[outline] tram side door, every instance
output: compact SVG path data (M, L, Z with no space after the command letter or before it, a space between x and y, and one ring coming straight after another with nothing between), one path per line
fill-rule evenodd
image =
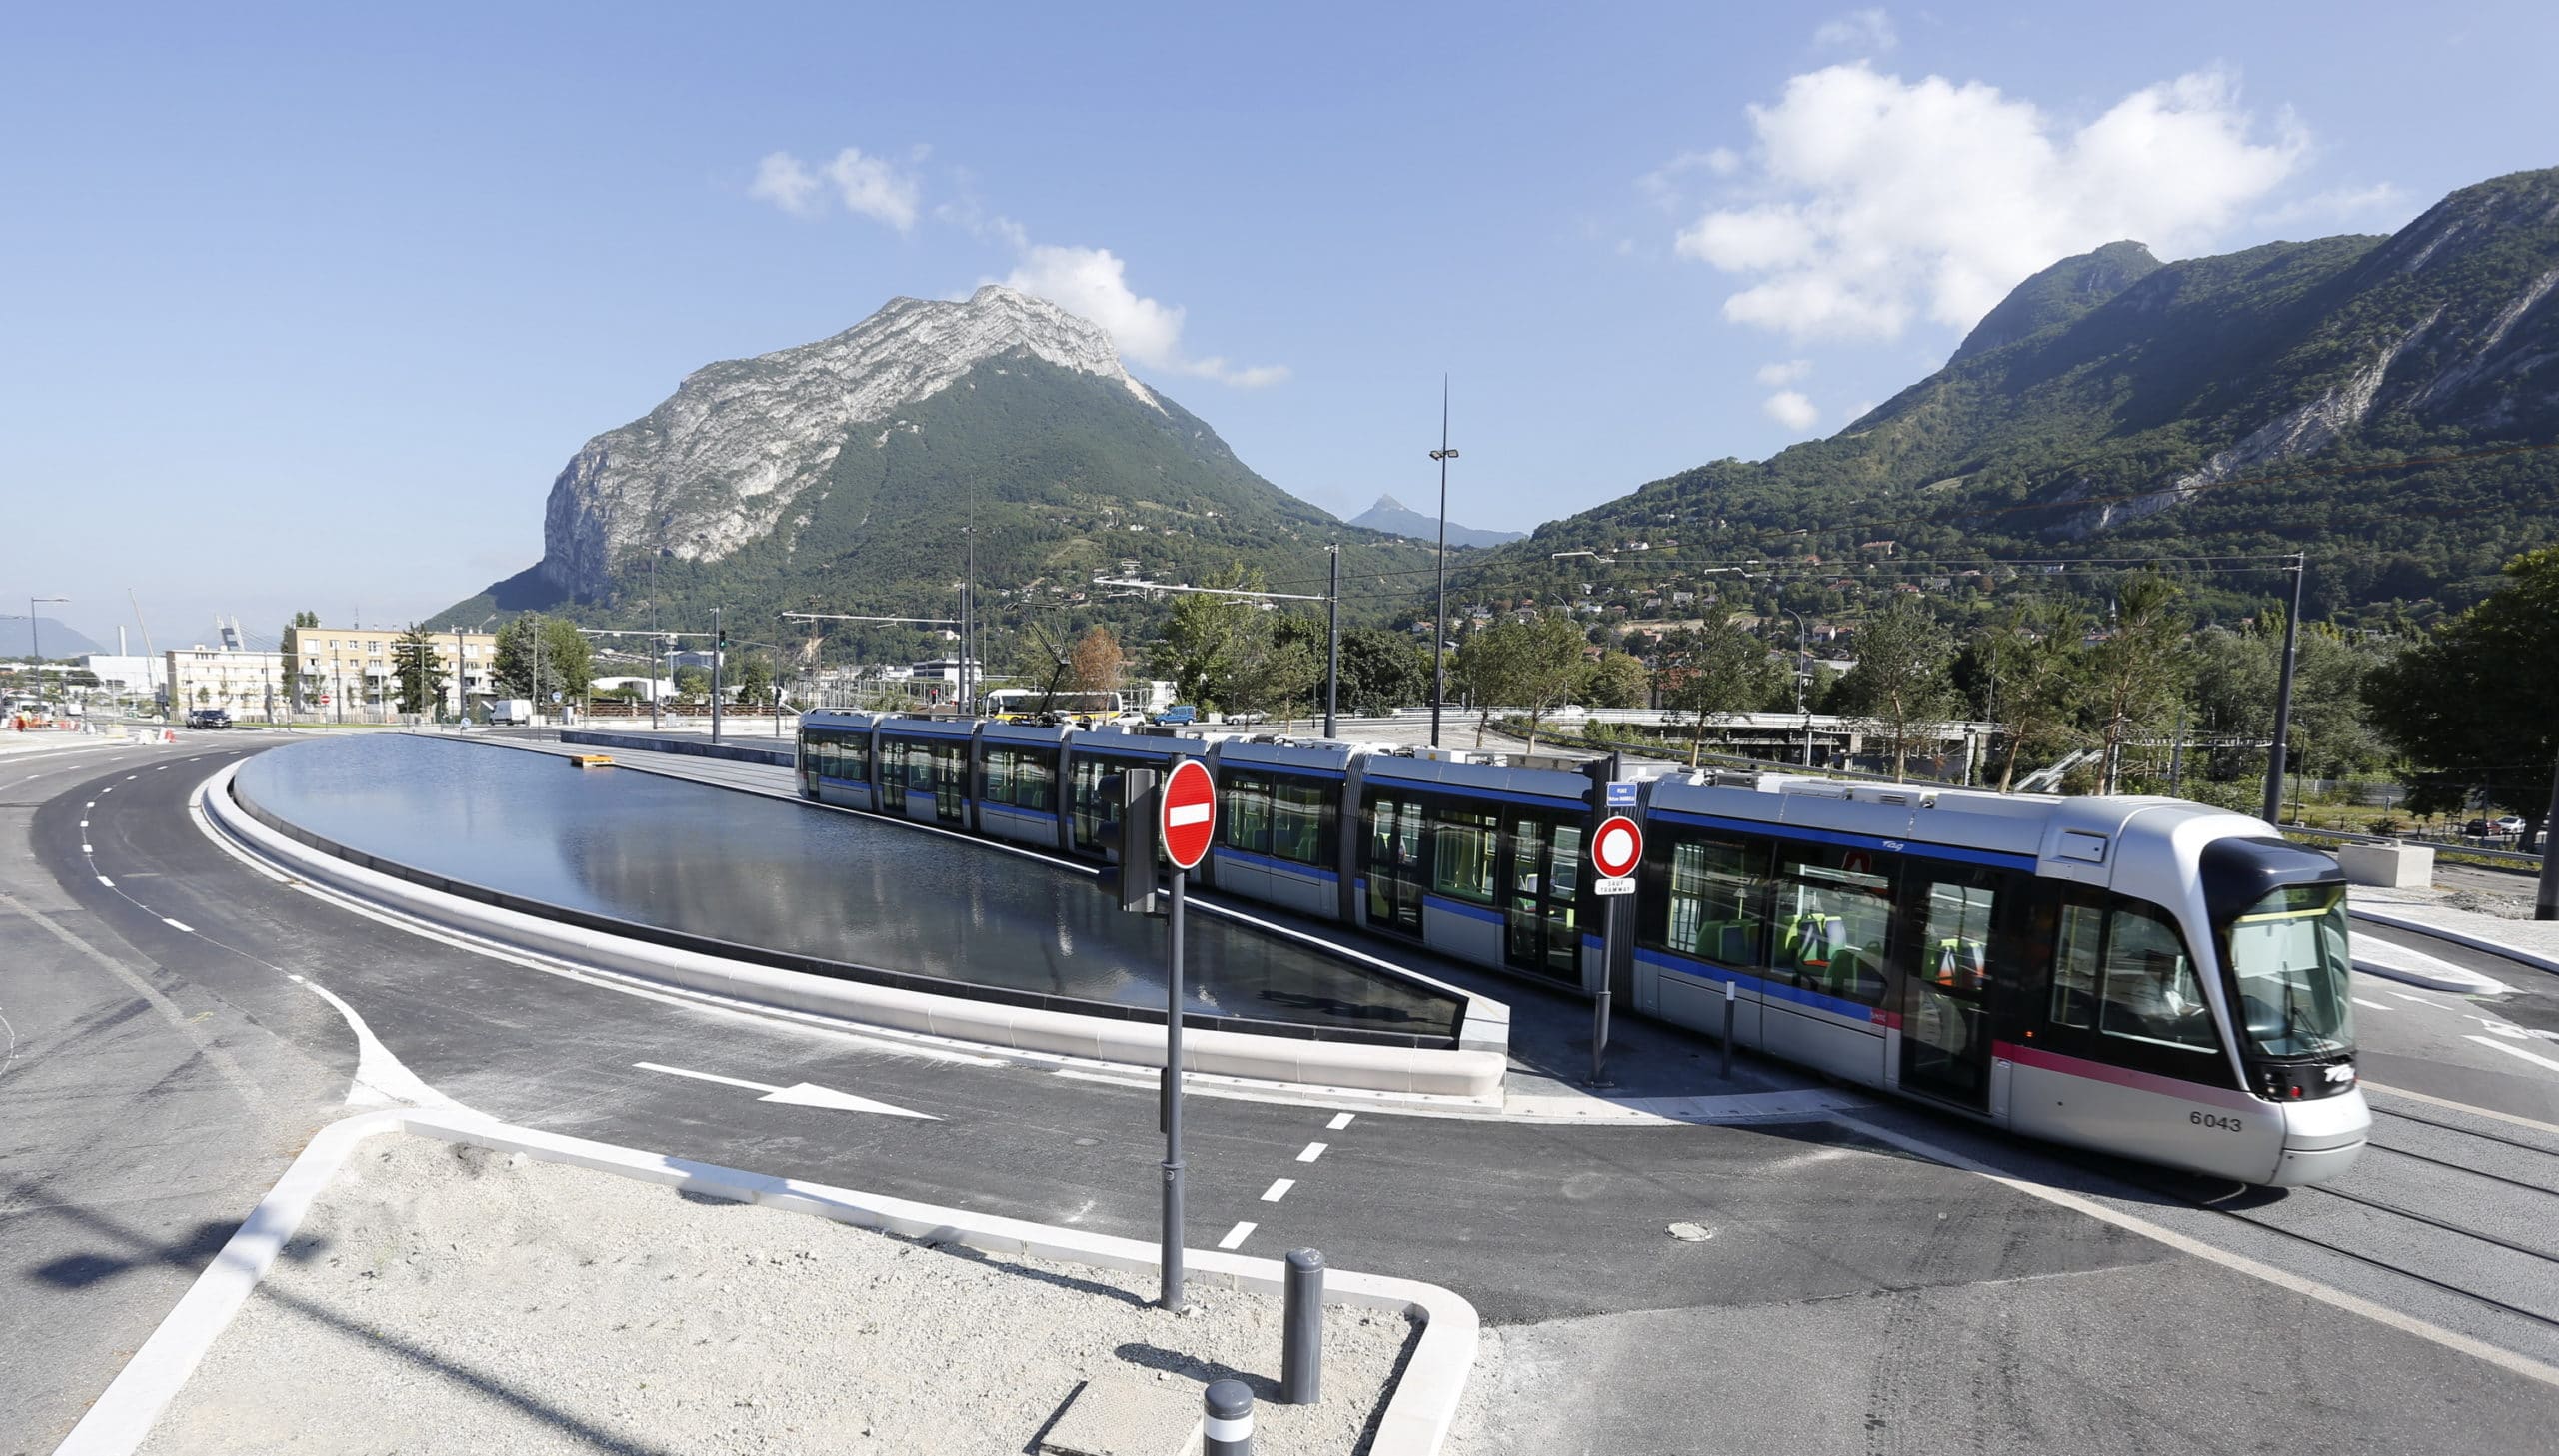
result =
M1992 982L1990 958L2003 943L1993 934L2002 876L1991 869L1905 858L1902 882L1903 1003L1900 1079L1901 1088L1971 1109L1987 1110L1993 1040L1989 1003Z

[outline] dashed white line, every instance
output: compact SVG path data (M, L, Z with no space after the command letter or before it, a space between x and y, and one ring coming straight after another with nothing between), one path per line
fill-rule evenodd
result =
M2410 995L2390 990L2389 994L2401 1000L2431 1007L2437 1009L2450 1009L2441 1003L2422 997Z
M114 792L114 786L111 785L100 790L102 795Z
M2543 1067L2559 1073L2559 1061L2544 1057L2486 1036L2471 1035L2465 1038L2475 1043L2492 1048Z
M94 809L96 801L94 799L84 803L84 810L89 809Z
M1348 1127L1356 1114L1346 1112L1342 1112L1333 1117L1327 1125L1327 1130L1338 1131Z
M81 852L85 855L89 855L94 853L94 849L91 844L84 842L81 846Z
M2353 1004L2379 1011L2393 1011L2397 1009L2384 1003L2368 1000L2361 997L2352 997Z
M1254 1221L1243 1221L1236 1224L1219 1242L1218 1247L1223 1250L1232 1250L1240 1247L1258 1226Z
M1303 1163L1313 1163L1326 1151L1328 1144L1319 1141L1309 1143L1297 1156L1296 1161Z
M90 820L85 818L79 822L79 828L86 829L90 827Z
M182 932L189 933L196 933L192 927L178 920L163 916L164 923Z
M167 771L167 765L156 765L154 771Z
M1276 1180L1261 1196L1261 1201L1277 1203L1294 1186L1294 1180L1282 1178Z
M111 888L115 887L112 879L103 875L96 876L97 882L106 887Z

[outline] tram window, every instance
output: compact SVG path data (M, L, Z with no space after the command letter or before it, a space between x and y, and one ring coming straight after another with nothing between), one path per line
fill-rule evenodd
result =
M1379 795L1368 799L1365 807L1366 831L1362 841L1362 870L1367 878L1367 914L1371 925L1417 935L1421 930L1422 816L1418 802Z
M1717 839L1684 839L1674 845L1670 863L1665 948L1732 967L1760 966L1765 936L1764 896L1767 858L1765 844Z
M1019 807L1044 813L1055 813L1057 770L1055 752L1036 750L1018 750L1014 755L1013 802Z
M1951 990L1975 994L1985 988L1988 974L1990 931L1996 892L1983 873L1974 872L1961 879L1928 878L1920 905L1921 921L1919 938L1911 957L1916 975L1924 981Z
M2111 910L2105 955L2099 1030L2106 1036L2163 1045L2207 1049L2218 1047L2218 1036L2194 966L2173 923L2154 910L2124 902Z
M1220 841L1227 847L1249 853L1269 854L1272 846L1273 790L1271 780L1264 776L1230 771L1221 786Z
M986 801L997 804L1011 804L1013 800L1013 786L1015 755L1008 749L990 749L986 754L984 792Z
M1321 783L1281 780L1275 786L1272 799L1272 853L1290 862L1312 865L1326 865L1332 858L1327 851L1329 822L1333 813L1334 795L1330 786Z
M2049 1019L2057 1026L2085 1029L2093 1025L2105 917L2101 909L2089 905L2065 904L2061 910Z
M1494 878L1499 835L1497 815L1434 806L1430 813L1432 838L1432 890L1442 896L1488 905L1494 902Z
M1775 969L1791 975L1797 984L1820 993L1872 1005L1881 1003L1885 988L1883 965L1892 914L1893 855L1840 846L1786 845L1779 857L1771 925L1775 940Z

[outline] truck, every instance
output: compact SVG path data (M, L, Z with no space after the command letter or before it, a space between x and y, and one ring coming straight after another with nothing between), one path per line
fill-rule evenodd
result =
M509 725L518 726L530 725L533 720L533 702L527 699L516 698L493 700L488 707L488 721L493 726Z

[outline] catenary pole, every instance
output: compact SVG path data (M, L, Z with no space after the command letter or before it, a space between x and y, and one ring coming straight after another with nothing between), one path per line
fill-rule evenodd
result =
M2279 822L2285 772L2300 620L2307 554L2295 553L2292 566L2293 580L2282 654L2275 719L2263 803L2263 818L2269 823Z
M713 642L711 674L711 739L714 744L721 742L723 720L722 698L723 686L723 667L725 641L721 629L722 608L715 606L713 610Z
M2559 856L2551 852L2559 847L2559 764L2554 764L2552 792L2542 822L2542 867L2537 889L2535 919L2543 921L2559 920Z
M1337 542L1330 547L1329 578L1327 600L1328 626L1328 648L1324 726L1324 734L1327 739L1337 736L1337 697L1340 641L1338 616L1339 594L1339 547Z

